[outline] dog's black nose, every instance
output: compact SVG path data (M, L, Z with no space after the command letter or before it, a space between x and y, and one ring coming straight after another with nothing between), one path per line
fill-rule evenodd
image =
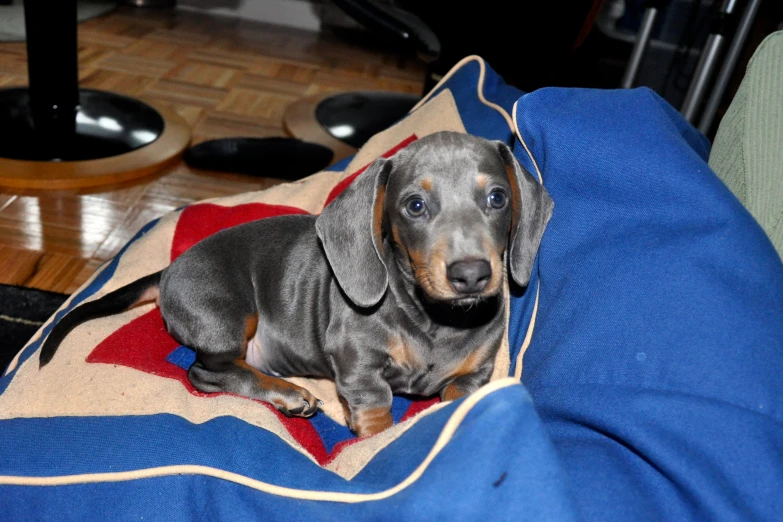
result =
M460 261L450 264L447 269L447 277L452 286L457 292L465 294L476 293L482 291L488 284L492 274L490 265L487 261L479 260L471 261Z

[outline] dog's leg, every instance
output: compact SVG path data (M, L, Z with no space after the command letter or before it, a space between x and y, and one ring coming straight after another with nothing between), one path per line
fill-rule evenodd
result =
M228 392L270 403L287 416L296 416L309 417L315 413L320 401L307 390L277 377L267 375L250 366L240 357L232 357L230 352L226 354L199 354L198 360L192 365L188 373L189 380L198 390L209 393L220 392Z
M346 420L351 430L359 437L367 437L378 433L392 426L393 422L391 412L391 391L389 387L389 394L388 405L386 400L367 401L367 393L355 394L340 392L340 385L338 389ZM347 394L351 398L346 397Z
M446 401L456 400L473 392L485 384L489 382L494 366L494 360L490 359L481 366L474 372L458 376L441 389L440 394L441 400Z
M196 351L196 360L188 372L188 378L195 388L206 393L226 392L270 403L285 415L307 417L315 414L319 401L308 391L277 377L266 375L248 364L245 359L249 341L256 335L258 324L258 313L248 305L242 306L244 297L239 291L232 294L219 285L213 285L204 288L200 294L173 291L161 294L161 309L169 334L180 342Z
M361 357L344 356L346 352L355 350L345 347L342 356L338 358L332 358L332 363L335 375L335 381L348 425L360 438L376 434L393 425L391 413L392 399L392 389L383 377L383 359L372 360L372 355L365 352ZM356 351L356 355L362 352Z

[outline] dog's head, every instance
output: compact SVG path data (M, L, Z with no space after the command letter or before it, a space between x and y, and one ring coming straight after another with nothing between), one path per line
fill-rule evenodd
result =
M547 192L516 160L506 144L455 132L439 132L418 140L389 159L378 159L321 213L316 222L317 232L340 287L357 306L368 307L377 304L384 295L388 282L385 248L390 248L402 272L414 281L431 300L456 304L468 304L498 294L503 284L503 260L506 253L512 278L521 286L527 285L540 241L553 209L553 203Z

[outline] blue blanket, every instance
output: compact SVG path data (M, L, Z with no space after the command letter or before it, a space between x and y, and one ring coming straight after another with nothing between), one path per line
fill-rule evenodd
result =
M177 416L21 418L0 421L0 516L9 520L217 520L633 520L774 520L783 508L783 266L760 227L706 165L708 142L650 90L604 91L552 88L524 94L506 85L479 61L466 62L436 89L451 91L467 132L513 143L516 157L544 182L556 205L542 243L529 288L513 290L509 338L512 364L532 323L532 336L523 356L522 384L504 379L423 418L376 455L351 481L321 468L273 434L228 416L195 425ZM47 484L45 477L73 477L68 483ZM148 469L144 479L122 473ZM509 122L490 102L515 117ZM38 345L31 345L24 357L31 357Z

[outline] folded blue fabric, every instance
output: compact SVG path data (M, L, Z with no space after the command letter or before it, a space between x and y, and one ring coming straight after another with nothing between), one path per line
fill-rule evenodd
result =
M540 300L534 337L525 355L523 380L566 472L579 513L588 520L774 520L783 512L783 269L763 230L707 166L708 143L670 106L649 89L621 91L543 89L519 98L516 121L542 172L545 185L555 201L555 211L539 251ZM518 157L532 167L526 154L518 149ZM526 307L525 297L515 303L515 310Z
M783 512L783 266L760 227L706 165L708 142L650 90L605 91L548 88L525 95L508 86L478 59L464 63L438 90L450 90L468 132L512 143L515 134L501 110L510 114L516 101L515 124L529 151L516 141L514 154L534 174L538 171L556 204L528 288L513 291L509 338L513 362L535 315L532 339L524 357L523 384L497 385L466 409L472 396L424 417L379 453L350 481L324 469L273 434L229 416L195 425L175 415L14 419L0 421L0 509L7 520L442 520L774 520ZM205 466L213 472L178 474L153 470L176 465ZM75 477L71 485L46 486L44 477ZM147 470L146 478L125 478L121 472ZM79 482L78 474L88 474L90 483Z

